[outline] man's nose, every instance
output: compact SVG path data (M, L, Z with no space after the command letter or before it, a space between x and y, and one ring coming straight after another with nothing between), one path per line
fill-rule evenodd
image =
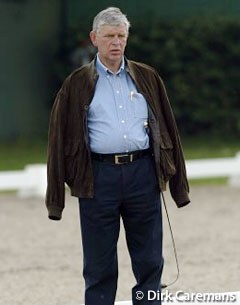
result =
M113 37L115 38L113 39L112 44L117 45L121 44L120 43L120 41L119 37L115 36L117 37Z

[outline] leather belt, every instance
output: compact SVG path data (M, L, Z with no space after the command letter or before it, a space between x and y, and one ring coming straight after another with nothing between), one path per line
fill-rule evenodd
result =
M92 152L91 155L93 160L96 160L102 162L106 162L114 164L123 164L130 163L140 158L145 156L149 156L153 155L151 149L147 149L143 150L140 150L132 152L127 153L115 154L100 154Z

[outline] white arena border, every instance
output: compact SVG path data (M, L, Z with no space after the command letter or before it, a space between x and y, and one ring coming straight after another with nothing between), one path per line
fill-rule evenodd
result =
M189 294L197 294L204 295L213 294L219 297L220 296L223 298L228 295L229 296L234 296L236 297L235 300L231 301L217 301L219 300L204 302L206 301L197 301L197 300L193 302L188 300L180 299L182 300L176 300L176 298L173 299L175 300L164 301L163 300L162 305L167 305L171 304L174 305L178 304L177 305L181 304L182 305L194 305L198 304L209 305L221 305L234 304L239 305L240 303L240 291L236 291L238 292L223 292L219 293L215 292L214 293L208 292L187 292ZM119 302L115 302L115 305L132 305L132 301L117 301ZM139 301L139 304L141 304L141 301ZM184 294L187 293L183 291ZM151 304L150 301L149 304Z

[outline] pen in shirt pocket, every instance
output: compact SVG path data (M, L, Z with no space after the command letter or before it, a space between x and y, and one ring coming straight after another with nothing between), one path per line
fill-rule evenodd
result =
M135 92L134 91L130 91L130 100L133 101L133 96L134 98Z

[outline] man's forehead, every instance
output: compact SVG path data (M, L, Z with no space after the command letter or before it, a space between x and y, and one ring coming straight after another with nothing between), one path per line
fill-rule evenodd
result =
M127 33L127 28L125 24L115 25L109 25L105 24L101 26L100 27L98 32L101 33L121 33L119 32Z

